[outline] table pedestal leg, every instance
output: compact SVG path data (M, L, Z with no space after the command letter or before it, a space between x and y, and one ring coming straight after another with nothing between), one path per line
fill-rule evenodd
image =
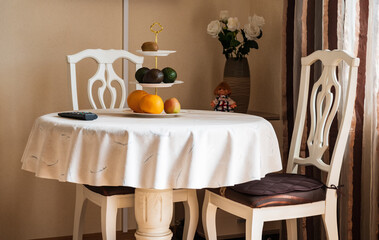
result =
M173 190L171 189L164 190L150 189L135 189L135 214L137 225L137 230L135 236L137 240L171 240L173 234L169 228L171 221L173 213Z

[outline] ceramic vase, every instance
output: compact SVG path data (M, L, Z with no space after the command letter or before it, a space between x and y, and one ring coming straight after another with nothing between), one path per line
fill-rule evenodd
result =
M250 73L248 61L246 58L239 59L233 58L228 58L225 64L224 73L224 81L228 83L231 88L232 92L230 97L236 102L237 106L234 110L234 112L243 113L247 113L250 97Z

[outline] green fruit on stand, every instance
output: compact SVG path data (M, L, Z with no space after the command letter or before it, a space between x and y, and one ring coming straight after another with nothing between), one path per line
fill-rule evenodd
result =
M144 76L150 69L146 67L141 67L143 68L140 68L136 71L135 76L136 80L140 83L143 83L143 78Z
M172 83L176 80L177 76L177 73L173 68L167 67L163 69L162 70L162 71L164 75L164 77L163 82L166 83Z

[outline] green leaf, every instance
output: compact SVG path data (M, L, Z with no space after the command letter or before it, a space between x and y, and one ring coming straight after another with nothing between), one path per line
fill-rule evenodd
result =
M243 29L241 29L241 33L243 37L243 41L246 42L249 40L247 39L245 33Z
M241 44L238 40L234 39L232 39L230 43L231 48L232 47L236 47L240 45Z
M226 38L230 41L232 41L233 40L235 36L233 32L228 31L228 33L226 33Z
M233 49L231 48L227 49L224 49L225 53L228 53L229 54L233 52Z
M222 33L220 33L219 36L219 40L221 43L224 49L225 48L229 48L230 46L230 41L227 37L227 36Z
M255 38L260 39L261 38L263 34L262 30L260 30L260 34Z
M243 55L247 55L249 53L250 49L247 45L246 47L246 43L244 46L239 49L240 53Z
M225 28L222 29L224 30L222 30L226 36L227 35L230 33L231 33L231 31Z
M246 40L245 46L249 48L253 48L258 49L258 45L256 41L252 40L248 40L247 42Z

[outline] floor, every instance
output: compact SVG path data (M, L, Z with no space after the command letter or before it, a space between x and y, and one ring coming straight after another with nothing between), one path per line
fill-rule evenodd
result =
M116 239L117 240L135 240L135 239L134 235L135 231L130 231L126 233L121 232L117 232ZM101 233L95 233L93 234L84 234L83 236L83 240L102 240L102 238ZM63 237L46 238L42 239L31 239L34 240L72 240L72 236L65 236Z
M126 233L118 232L117 233L116 240L133 240L137 239L134 236L135 231L130 231ZM83 236L83 240L102 240L102 237L100 233L95 233L97 234L87 234ZM72 240L72 236L68 236L66 237L58 237L52 238L38 239L39 240ZM264 240L279 240L279 236L276 234L272 234L274 235L266 235L261 239ZM182 239L181 235L174 235L174 236L172 240L180 240ZM205 240L205 239L197 235L196 235L194 239L195 240ZM230 240L243 240L246 238L236 238L234 239L227 239ZM37 239L33 239L36 240L38 240Z
M124 233L120 231L118 231L116 236L116 240L133 240L137 239L134 236L135 230L129 230L128 232ZM173 236L172 240L182 240L183 222L181 222L181 224L171 227L172 233L173 231ZM102 240L102 238L101 233L95 233L93 234L86 234L83 236L83 240ZM265 234L262 239L263 240L279 240L279 234L275 233L273 234ZM39 240L72 240L72 236L67 236L65 237L58 237L52 238L38 239ZM206 239L202 237L197 234L196 234L194 238L194 240L204 240ZM230 240L243 240L246 238L235 238L233 239L227 239Z

